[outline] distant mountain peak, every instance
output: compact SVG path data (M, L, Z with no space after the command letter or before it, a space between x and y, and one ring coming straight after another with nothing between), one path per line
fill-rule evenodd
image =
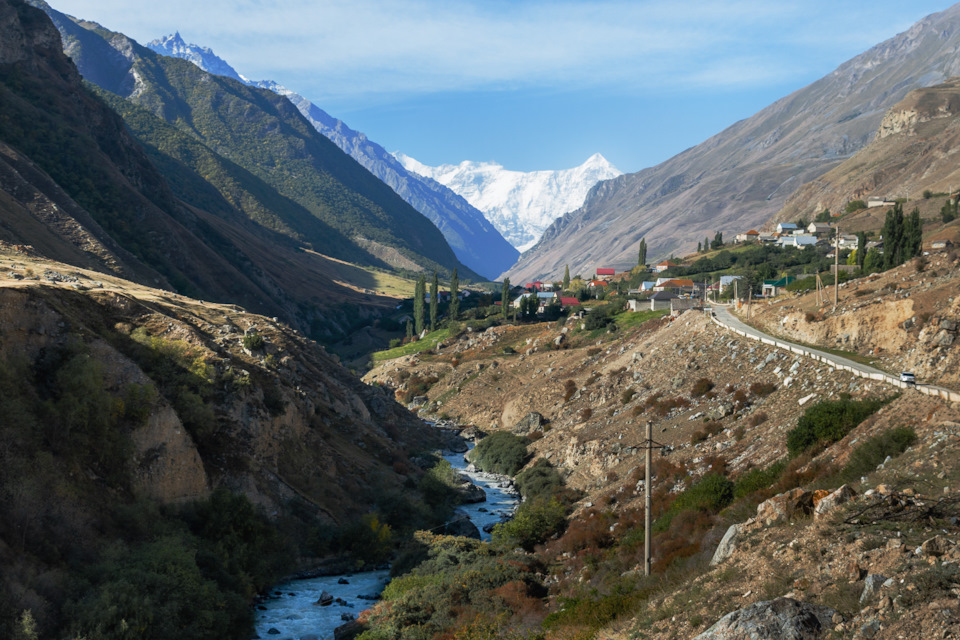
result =
M407 170L432 179L450 188L484 213L502 235L521 252L535 245L547 227L563 214L581 207L590 189L600 181L614 178L623 174L600 153L593 154L582 164L571 169L524 172L505 169L500 163L492 161L463 161L458 164L445 164L432 167L397 151L395 156Z
M243 82L248 82L233 67L213 52L210 48L187 43L181 36L178 30L174 34L161 37L148 43L147 47L153 51L162 55L186 59L207 72L231 78Z

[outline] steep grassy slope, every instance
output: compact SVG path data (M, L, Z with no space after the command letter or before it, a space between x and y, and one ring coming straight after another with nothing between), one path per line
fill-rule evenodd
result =
M131 101L206 145L211 151L242 168L282 195L271 203L274 207L256 212L259 219L283 233L293 233L319 251L338 258L373 265L387 264L414 271L424 267L449 273L455 267L471 279L477 276L461 265L437 228L393 191L315 130L286 98L267 90L251 87L230 78L210 74L184 60L161 56L118 33L110 32L99 25L74 20L37 1L62 31L66 48L84 76L91 79L127 77L120 81L104 81L101 87ZM157 146L156 135L168 136L140 117L131 128L147 143ZM203 176L225 194L238 184L217 182L218 175ZM109 56L104 44L121 55ZM304 209L313 218L304 220Z

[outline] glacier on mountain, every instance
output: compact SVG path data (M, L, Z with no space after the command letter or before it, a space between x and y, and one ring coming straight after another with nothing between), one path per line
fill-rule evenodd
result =
M465 161L455 165L429 166L399 152L394 154L407 170L432 179L456 192L484 214L510 243L522 252L536 244L547 227L563 214L581 207L590 189L600 181L615 178L623 173L597 152L580 166L565 170L524 172L508 170L498 163Z

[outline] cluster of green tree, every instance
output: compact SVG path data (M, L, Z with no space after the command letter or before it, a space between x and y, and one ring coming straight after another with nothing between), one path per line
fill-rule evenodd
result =
M526 464L529 456L527 449L528 439L505 431L497 431L480 440L470 455L470 460L481 470L502 475L513 476Z
M950 223L958 217L958 199L951 198L946 200L940 211L941 219L943 223Z
M797 426L787 433L787 447L790 454L795 457L816 447L824 447L841 439L868 417L874 413L890 400L870 399L856 401L847 397L837 400L825 401L818 403L806 410L798 421Z
M922 253L922 222L917 208L905 219L901 203L897 203L892 209L887 212L882 232L883 246L883 255L882 270L893 268ZM869 251L865 257L864 271L870 274L872 266L870 263Z

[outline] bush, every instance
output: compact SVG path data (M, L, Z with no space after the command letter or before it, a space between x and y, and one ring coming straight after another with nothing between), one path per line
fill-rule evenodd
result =
M511 520L497 525L493 530L492 539L496 545L507 548L521 547L527 551L533 551L534 546L543 542L552 535L562 532L566 522L566 509L557 498L540 498L522 503Z
M265 344L264 338L257 332L252 332L244 336L242 340L243 347L248 350L254 352L262 350L264 348Z
M396 348L402 345L404 339L400 338L394 338L389 341L389 348L391 349Z
M621 394L621 403L625 405L629 403L632 400L636 393L635 389L625 389Z
M471 457L472 462L481 470L504 475L513 476L522 468L528 459L527 443L526 439L508 432L500 431L483 438L476 446Z
M852 453L850 459L841 472L841 476L844 481L854 481L876 469L878 465L884 462L888 456L895 457L902 453L917 441L917 435L914 429L910 427L898 427L873 437L860 444Z
M756 383L752 383L749 388L750 393L758 397L764 397L773 393L776 389L776 385L773 383L762 383L758 382Z
M710 437L718 434L722 432L724 428L720 422L714 421L709 421L699 430L692 434L691 439L691 444L697 444L705 441Z
M867 208L866 203L862 200L857 199L848 202L845 207L845 213L852 213Z
M768 488L773 485L780 479L781 475L786 467L786 460L781 460L765 468L755 468L745 473L736 480L734 487L734 498L738 499Z
M544 458L540 458L533 465L516 475L516 485L524 499L530 499L542 496L549 496L554 494L565 486L562 477L549 461Z
M764 411L760 411L751 415L747 420L747 425L752 428L757 426L768 420L768 415Z
M576 383L571 379L567 379L564 383L564 388L563 401L565 402L569 400L573 396L577 389Z
M809 408L799 420L797 426L787 434L787 447L791 456L796 456L820 444L829 444L840 440L865 419L877 411L885 402L880 400L869 400L855 401L847 399L820 402Z
M708 378L702 377L695 382L691 392L691 397L701 397L713 389L715 385L714 385L713 381Z

